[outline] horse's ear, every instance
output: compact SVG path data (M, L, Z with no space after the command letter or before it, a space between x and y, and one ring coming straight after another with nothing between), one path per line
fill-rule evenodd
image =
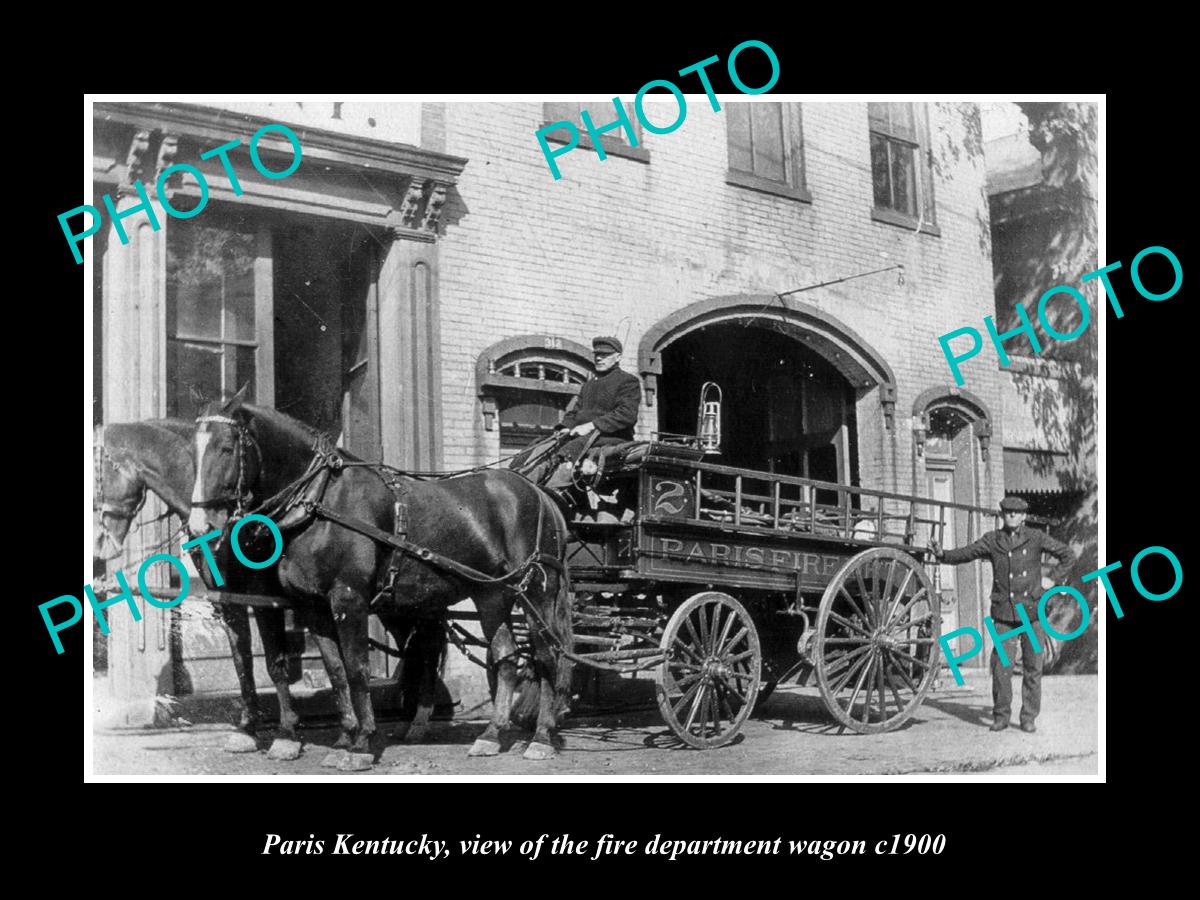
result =
M228 415L232 415L240 409L249 386L249 382L247 382L231 397L226 402L223 408L223 412Z
M206 392L201 384L193 383L189 385L188 391L191 399L198 407L202 407L208 403L209 399Z

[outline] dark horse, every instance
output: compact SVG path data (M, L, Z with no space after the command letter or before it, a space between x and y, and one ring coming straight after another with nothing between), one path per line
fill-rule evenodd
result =
M532 760L554 756L552 735L561 699L569 688L570 666L560 652L572 650L568 579L562 560L566 545L566 522L554 502L524 477L506 470L489 470L429 482L393 475L404 502L397 500L383 470L332 448L328 438L280 412L243 403L239 395L224 403L207 404L197 421L197 478L193 499L192 528L222 528L256 503L280 522L286 547L276 567L280 585L288 593L333 613L349 684L349 703L343 707L343 725L353 733L352 752L370 755L375 723L368 687L368 615L374 611L386 625L395 617L420 613L444 615L445 608L469 595L474 599L488 647L488 662L497 684L492 722L470 749L471 756L499 754L502 731L508 728L519 650L509 623L518 580L524 594L540 694L536 731L524 755ZM411 546L392 566L393 550L382 539L394 534L398 515Z
M161 498L171 512L186 522L191 511L191 497L195 476L195 424L174 418L112 425L96 429L97 466L96 489L100 521L93 553L97 558L109 560L120 554L131 526L145 502L147 488ZM416 722L402 722L395 733L410 740L418 739L432 706L430 672L445 645L438 632L420 628L410 620L391 631L398 647L405 651L402 686L402 718ZM253 656L247 607L236 604L217 604L213 607L229 642L242 700L242 709L236 726L241 734L230 739L227 749L252 750L262 717L253 674ZM276 689L280 715L280 741L295 741L299 717L295 712L289 684L283 609L265 607L257 609L254 618L262 639L267 671ZM230 560L220 565L227 590L270 590L271 585L253 584L264 579ZM344 668L340 662L328 669L334 691L346 692ZM420 700L411 673L415 667L425 682L420 684ZM201 559L196 559L198 571L208 579L207 567ZM331 620L322 630L334 633Z

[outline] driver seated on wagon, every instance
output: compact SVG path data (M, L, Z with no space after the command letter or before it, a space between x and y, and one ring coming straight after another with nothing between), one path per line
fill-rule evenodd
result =
M568 408L562 421L555 429L557 435L570 437L557 451L550 463L550 476L543 486L560 498L569 506L576 506L576 500L570 496L574 481L574 469L580 455L587 448L600 448L631 442L642 398L640 382L636 376L621 369L620 362L623 346L616 337L601 336L592 340L596 374L583 385L579 393ZM542 470L528 473L531 479L540 483L546 472Z

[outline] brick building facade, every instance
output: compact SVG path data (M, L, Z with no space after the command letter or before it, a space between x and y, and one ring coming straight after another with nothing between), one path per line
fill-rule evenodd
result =
M701 379L723 383L728 463L991 507L1004 494L1002 374L982 356L966 367L966 386L956 389L936 338L994 312L987 201L978 112L973 104L788 103L737 98L715 113L697 97L682 127L670 135L609 133L602 138L607 160L585 145L557 158L564 177L553 179L533 133L578 110L560 103L290 104L96 104L96 193L120 193L133 172L183 160L271 121L291 123L305 148L302 168L285 182L265 183L235 154L249 188L236 198L215 159L199 165L210 182L210 207L194 218L139 231L130 247L101 236L96 241L97 421L189 414L189 391L198 377L210 395L252 381L258 397L332 432L358 455L412 468L465 468L495 459L550 426L589 371L588 343L595 334L616 334L626 343L622 366L643 378L639 436L692 430ZM129 662L147 651L146 628L168 629L169 611L148 610L147 624L115 626L109 664L126 673L117 692L136 696L173 678L176 693L222 686L219 641L203 637L150 641L156 664ZM238 340L178 332L189 294L179 276L195 260L212 270L198 227L242 248L246 285L257 316ZM946 629L981 624L987 582L980 566L941 569ZM950 526L949 546L970 540L991 523L964 511ZM483 680L462 676L457 688L467 706ZM674 104L646 104L650 121L670 121ZM184 180L175 206L196 193ZM607 104L586 104L600 124ZM449 674L467 671L457 658Z

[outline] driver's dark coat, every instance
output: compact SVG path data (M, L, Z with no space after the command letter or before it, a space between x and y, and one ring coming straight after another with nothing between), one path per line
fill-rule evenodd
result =
M596 446L633 440L633 430L637 421L641 400L641 388L639 379L634 375L615 367L606 372L600 373L583 385L576 399L563 418L561 425L567 429L592 421L601 437L595 442Z
M1020 602L1031 622L1037 620L1037 605L1041 595L1041 556L1044 551L1062 562L1074 561L1074 555L1068 545L1041 531L1023 525L1010 534L1002 529L989 532L976 541L964 547L945 551L941 563L957 564L988 557L993 565L993 587L991 595L991 618L998 622L1016 623L1020 621L1013 605Z

